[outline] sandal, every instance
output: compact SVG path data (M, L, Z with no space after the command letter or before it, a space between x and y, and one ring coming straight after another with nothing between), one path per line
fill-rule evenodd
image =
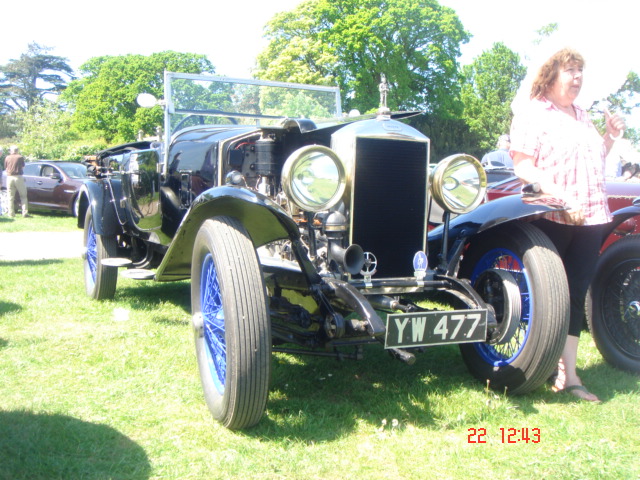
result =
M588 391L587 388L582 385L572 385L562 388L564 389L552 388L555 393L565 393L570 394L582 400L593 403L601 403L597 396Z

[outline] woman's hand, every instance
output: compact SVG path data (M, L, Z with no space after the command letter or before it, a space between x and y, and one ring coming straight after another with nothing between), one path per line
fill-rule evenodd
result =
M579 207L575 208L568 206L567 210L564 210L563 213L565 221L570 224L580 226L584 224L585 219L583 210Z
M617 114L612 114L609 110L605 108L604 112L605 116L606 129L607 133L612 140L618 139L624 132L626 125L624 119Z

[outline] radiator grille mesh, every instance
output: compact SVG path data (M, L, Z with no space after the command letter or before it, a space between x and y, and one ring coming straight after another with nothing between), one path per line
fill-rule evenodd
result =
M352 242L360 245L366 251L372 252L378 260L377 277L413 276L412 258L417 251L425 249L424 241L425 231L428 144L416 142L359 138L356 144L356 156L353 195L352 226Z

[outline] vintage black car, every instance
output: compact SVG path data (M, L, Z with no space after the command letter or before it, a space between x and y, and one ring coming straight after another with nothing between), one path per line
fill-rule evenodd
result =
M568 295L563 267L551 242L527 220L556 207L526 203L516 196L481 205L487 184L484 170L476 159L463 153L440 160L430 174L430 139L401 120L418 112L392 113L386 106L386 83L381 85L381 107L376 115L352 116L341 113L339 91L334 88L172 73L165 73L165 98L157 101L144 94L139 102L163 107L165 138L121 145L100 152L92 173L96 178L83 186L79 203L79 226L85 231L85 280L87 294L98 300L114 297L119 267L123 275L162 282L190 279L193 325L198 363L206 401L215 419L232 430L255 425L263 415L268 395L272 351L360 359L365 344L380 344L397 359L413 364L418 352L431 345L458 344L472 374L502 392L523 394L539 387L550 376L560 356L568 326ZM434 200L444 212L442 225L429 232L429 211ZM451 309L428 308L430 296L449 301Z

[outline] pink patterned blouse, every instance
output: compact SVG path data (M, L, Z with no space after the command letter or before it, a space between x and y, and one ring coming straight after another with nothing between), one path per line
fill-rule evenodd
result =
M511 142L510 153L521 152L534 158L534 165L552 176L554 182L566 191L566 198L581 206L585 217L584 225L596 225L606 223L612 220L607 201L604 174L606 151L603 139L590 120L586 111L575 105L576 119L562 112L550 100L531 100L529 107L515 116L511 128ZM567 224L561 212L546 213L547 219L563 224Z

